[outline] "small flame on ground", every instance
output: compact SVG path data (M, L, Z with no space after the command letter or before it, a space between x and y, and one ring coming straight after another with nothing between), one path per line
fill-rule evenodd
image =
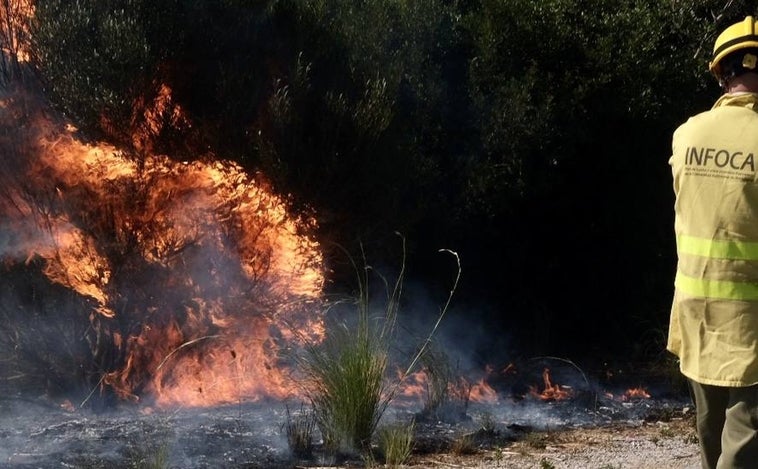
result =
M400 388L399 397L422 403L429 389L428 376L424 371L415 372L403 377L403 371L398 368L396 379L400 380Z
M642 387L635 388L629 389L622 395L622 400L641 399L648 399L652 397L647 390Z
M548 368L544 368L542 375L544 387L540 392L537 386L530 386L529 394L532 396L542 400L564 400L573 397L573 390L571 387L552 384L550 376L550 372Z
M497 392L486 382L486 378L481 378L470 387L470 397L471 401L479 403L495 404L498 403L499 399Z
M633 388L627 390L623 395L628 399L650 399L650 393L644 388Z
M634 400L646 399L650 399L652 397L648 391L643 387L637 387L628 389L623 393L617 396L610 392L604 392L605 398L618 400L622 402L626 402Z
M445 391L448 399L466 402L471 402L491 404L496 404L499 400L497 391L487 383L487 378L486 376L474 381L472 381L463 377L459 377L447 383ZM430 398L430 393L436 392L429 387L431 386L429 377L425 370L421 370L402 378L402 372L398 371L398 379L402 379L399 397L406 400L411 400L419 404L427 402Z

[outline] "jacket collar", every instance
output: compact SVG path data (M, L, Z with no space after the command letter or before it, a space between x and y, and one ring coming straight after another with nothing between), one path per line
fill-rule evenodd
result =
M739 92L737 93L731 93L722 95L713 106L713 108L724 106L735 106L744 107L758 111L758 93L746 92Z

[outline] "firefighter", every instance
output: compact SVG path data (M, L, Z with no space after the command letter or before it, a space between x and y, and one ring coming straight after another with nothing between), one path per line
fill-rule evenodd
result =
M702 468L758 468L758 173L756 169L758 154L758 24L752 16L747 18L726 28L716 39L709 68L720 84L724 92L711 109L692 117L673 133L670 163L672 169L675 197L675 226L678 260L667 348L679 357L681 373L688 378L695 402Z

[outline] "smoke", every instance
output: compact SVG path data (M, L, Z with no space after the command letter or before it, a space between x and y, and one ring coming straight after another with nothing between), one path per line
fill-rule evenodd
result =
M51 233L40 230L39 226L33 220L27 219L19 219L12 223L5 219L0 224L0 258L10 259L16 262L28 262L37 248L46 251L54 249L55 243Z

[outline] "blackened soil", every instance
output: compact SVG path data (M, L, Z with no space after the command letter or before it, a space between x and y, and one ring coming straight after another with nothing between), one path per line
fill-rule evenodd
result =
M318 432L314 431L314 443L310 454L294 457L287 440L288 409L303 409L300 403L255 403L209 409L183 409L152 411L146 407L129 407L98 414L71 405L42 398L25 398L7 395L0 399L0 468L46 468L50 467L103 468L139 468L143 467L182 468L284 468L330 466L355 467L364 465L358 455L326 454L320 444ZM505 398L495 404L472 404L456 407L450 412L420 413L411 406L389 409L382 423L415 422L413 461L438 460L445 455L501 454L504 448L516 447L526 441L534 446L535 435L619 427L641 428L654 422L680 421L692 415L691 407L686 399L640 399L624 401L598 394L566 401L542 401L530 398L517 400Z

